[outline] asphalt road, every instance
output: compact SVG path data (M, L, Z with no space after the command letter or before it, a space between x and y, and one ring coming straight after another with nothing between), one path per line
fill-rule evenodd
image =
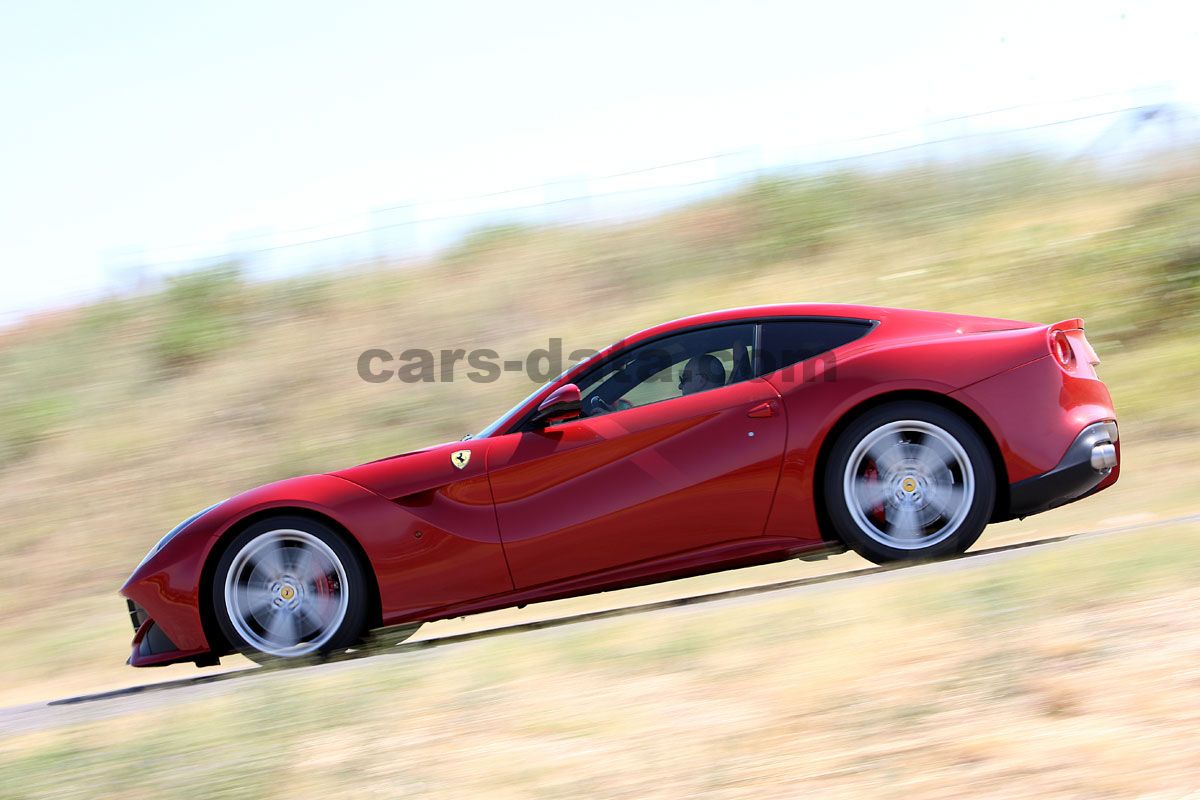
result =
M285 669L249 668L131 687L0 709L0 737L121 716L149 709L197 701L221 694L252 680L263 685L299 670L323 670L369 669L374 658L399 657L423 660L437 658L439 649L447 647L469 647L472 643L499 636L524 635L564 626L589 625L628 615L696 613L703 609L753 601L765 595L788 596L839 586L885 581L915 575L973 569L1081 539L1124 534L1161 526L1200 522L1198 513L1130 525L1075 533L972 551L956 558L936 562L872 567L654 602L542 620L417 641L355 653L324 663Z

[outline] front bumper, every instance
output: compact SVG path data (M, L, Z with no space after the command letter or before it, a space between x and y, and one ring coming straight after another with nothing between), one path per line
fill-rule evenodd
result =
M135 633L131 646L131 653L126 663L136 667L151 666L160 666L183 661L192 661L201 666L210 665L219 663L219 659L208 652L207 648L186 650L181 650L155 621L150 618L146 610L132 600L126 599L127 607Z
M1082 498L1114 483L1119 470L1120 450L1117 426L1114 421L1102 421L1087 426L1079 433L1057 465L1047 472L1010 484L1010 517L1023 517L1049 510Z

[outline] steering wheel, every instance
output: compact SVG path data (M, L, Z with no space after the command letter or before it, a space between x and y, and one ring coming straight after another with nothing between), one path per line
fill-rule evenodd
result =
M625 410L633 407L632 403L626 399L618 399L614 404L610 404L601 397L597 395L593 395L586 402L587 416L593 416L601 414L606 414L615 411Z
M599 395L593 395L587 400L586 407L587 415L592 416L609 413L614 409Z

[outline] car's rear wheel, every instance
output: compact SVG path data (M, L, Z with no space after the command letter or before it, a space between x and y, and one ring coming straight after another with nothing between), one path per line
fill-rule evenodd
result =
M852 548L873 562L936 558L964 551L976 541L990 518L995 496L995 474L988 451L974 429L954 412L930 403L907 401L885 404L862 415L843 432L830 453L824 486L826 506L837 534Z
M363 568L354 552L332 528L305 517L278 517L257 522L238 535L223 554L215 571L213 594L214 614L224 636L234 648L260 662L322 656L353 646L360 640L366 625L369 595Z

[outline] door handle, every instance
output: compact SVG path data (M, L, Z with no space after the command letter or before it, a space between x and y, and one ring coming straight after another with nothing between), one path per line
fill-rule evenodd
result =
M765 401L754 406L747 412L747 416L751 418L768 418L774 416L776 412L776 405L775 401Z

